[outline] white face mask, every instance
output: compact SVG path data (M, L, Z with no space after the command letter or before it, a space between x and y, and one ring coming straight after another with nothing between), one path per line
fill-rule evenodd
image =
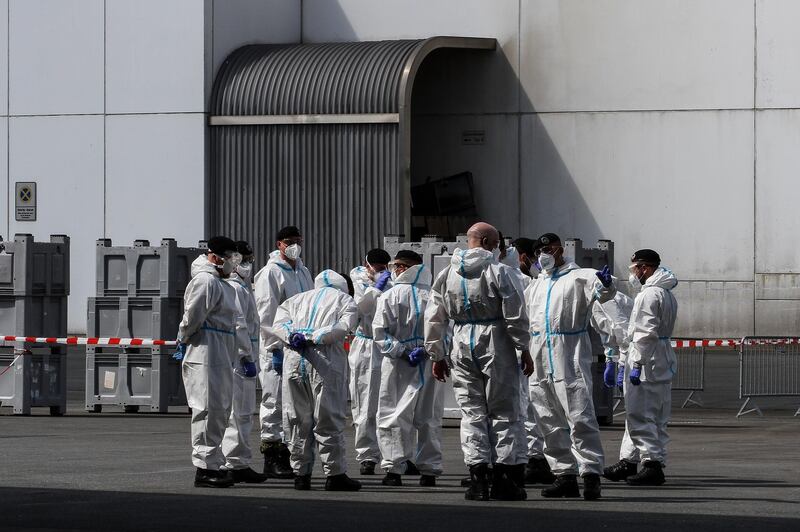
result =
M642 286L642 284L638 277L634 274L630 272L629 278L629 282L631 286L631 288L635 290L639 290Z
M287 258L291 260L296 260L300 257L302 250L301 246L298 244L293 244L286 247L284 253Z
M552 270L555 265L555 256L545 253L540 253L538 260L539 265L542 271L548 271Z
M249 280L251 276L252 272L253 262L243 262L238 266L237 270L237 274L244 280Z

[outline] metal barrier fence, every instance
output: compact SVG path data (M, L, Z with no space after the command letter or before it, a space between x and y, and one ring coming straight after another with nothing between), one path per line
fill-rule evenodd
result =
M739 351L739 398L745 400L737 414L737 418L755 411L760 416L764 415L752 399L756 397L783 397L800 396L800 338L756 336L742 338ZM800 407L793 415L800 416Z
M676 338L671 341L677 360L677 369L672 381L672 391L686 391L690 392L682 404L681 409L691 405L703 406L699 399L695 398L695 394L704 390L705 376L706 346L709 341ZM614 405L613 410L615 415L623 415L625 410L618 410L625 400L622 390L616 387L614 391Z

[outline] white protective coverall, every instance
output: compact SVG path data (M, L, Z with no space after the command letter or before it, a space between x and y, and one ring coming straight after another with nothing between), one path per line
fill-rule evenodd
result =
M407 356L410 351L424 345L423 326L425 309L429 296L431 277L429 269L422 265L414 265L395 278L395 285L379 298L373 326L375 341L383 356L381 373L377 427L382 460L381 467L389 473L404 474L409 461L413 461L423 475L438 476L442 473L441 427L444 407L444 387L431 376L431 360L427 358L416 367L410 365Z
M236 296L234 288L221 278L216 268L208 260L206 255L201 255L192 263L191 270L192 277L187 285L184 296L184 314L179 326L178 341L188 344L182 363L182 374L188 405L192 410L191 426L192 462L197 468L219 471L226 461L221 447L231 411L232 389L232 366L236 357L237 343L235 331L236 315Z
M359 324L349 350L351 412L355 431L355 441L356 459L360 462L371 461L378 464L381 459L377 436L377 427L376 422L382 357L373 340L372 324L378 299L382 292L374 287L374 281L369 277L367 269L359 265L349 273L354 286L354 298L359 312Z
M588 329L593 305L597 302L604 303L616 294L614 283L608 288L604 288L596 276L596 269L580 268L574 263L567 263L552 271L544 271L534 280L526 293L526 299L531 320L531 352L534 362L534 373L530 380L531 400L538 415L545 441L544 452L554 475L602 474L603 462L603 451L593 403L591 374L592 350Z
M525 431L520 411L520 369L516 351L527 349L530 337L528 319L523 298L506 268L501 268L490 252L479 247L467 250L456 249L449 265L438 275L432 287L425 315L425 348L435 362L446 358L446 339L450 319L455 323L451 355L454 392L462 413L461 426L461 443L466 466L496 463L512 466L519 464L520 446L525 446Z
M241 358L253 362L258 362L259 329L260 325L254 296L250 283L234 272L227 281L235 289L237 308L236 327L238 356L233 365L233 394L231 414L222 445L222 449L226 459L225 470L244 469L250 467L252 452L249 441L253 423L253 416L256 412L256 377L245 377L241 364Z
M671 412L671 381L677 369L677 360L671 344L671 339L677 314L677 302L671 291L679 284L676 276L668 269L660 267L646 282L635 298L626 339L627 355L621 358L621 363L625 364L624 390L626 413L626 428L620 451L620 458L631 462L652 461L666 463L666 447L669 441L667 426ZM642 364L641 385L635 386L629 382L629 374L635 363Z
M536 421L536 414L529 397L529 378L520 371L520 415L524 425L526 434L527 447L521 447L518 459L518 464L527 463L530 458L543 458L544 438L539 425ZM500 262L502 266L507 267L511 278L516 281L524 297L524 292L532 282L532 278L522 272L519 266L519 255L514 247L509 247L506 256ZM521 352L517 351L520 356Z
M347 404L347 354L344 348L344 339L357 325L358 313L354 300L349 294L346 280L333 270L325 270L316 277L314 290L291 297L279 307L274 323L274 333L284 344L283 415L287 444L291 453L290 463L296 475L310 475L313 469L315 449L317 443L325 475L332 476L346 473L346 451L344 435ZM298 352L289 347L289 336L295 332L301 332L314 342Z
M272 326L278 307L290 297L313 288L313 280L311 274L303 264L301 259L297 259L295 268L282 259L278 250L271 252L267 265L254 276L254 290L260 322L260 379L262 387L262 398L260 408L261 440L267 442L280 442L282 426L281 399L281 376L272 369L272 352L277 349L281 349L282 345L272 332Z

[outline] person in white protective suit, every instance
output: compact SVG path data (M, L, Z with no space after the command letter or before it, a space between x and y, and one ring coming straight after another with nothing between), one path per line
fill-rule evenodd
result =
M526 464L524 482L526 484L551 484L555 479L544 455L544 437L541 431L540 423L536 421L536 413L529 396L529 378L521 373L520 405L527 439L527 446L524 450L524 455L520 457L520 463ZM532 276L536 270L532 270L535 247L535 241L527 238L517 238L503 255L501 251L501 263L507 265L516 278L521 282L523 292L531 284Z
M422 264L423 258L411 250L400 250L391 265L394 285L379 298L373 325L375 343L383 356L382 362L377 425L380 450L383 457L381 467L387 472L382 483L389 486L402 486L401 477L413 464L420 474L420 486L433 487L442 472L441 430L444 405L444 387L431 377L431 361L424 349L423 325L425 308L428 300L431 281L429 269Z
M251 469L252 450L250 444L250 436L253 424L253 416L256 411L256 387L259 332L259 323L255 300L250 282L251 281L254 256L251 246L246 241L237 241L236 245L237 251L242 258L241 262L226 281L235 288L237 313L236 320L236 328L239 364L233 364L233 390L231 414L222 444L222 450L225 457L224 469L230 471L234 483L262 483L268 477Z
M197 469L194 483L195 487L230 487L234 482L222 468L225 462L222 446L223 437L231 412L233 364L238 364L235 325L237 312L235 289L224 280L236 269L239 259L234 241L220 236L208 240L208 254L199 256L192 264L190 280L184 294L184 311L177 335L178 346L174 358L182 361L182 374L188 405L191 409L192 462Z
M351 412L354 427L356 458L360 464L360 474L365 475L373 475L381 457L377 436L377 425L378 395L382 357L373 340L372 323L375 313L378 297L391 286L391 274L387 268L391 258L385 250L377 248L369 251L365 258L364 265L355 268L349 273L354 287L354 297L359 313L359 322L349 352Z
M272 326L278 307L291 296L313 289L313 278L300 257L303 239L298 227L288 226L279 230L276 236L276 250L270 254L267 265L256 274L254 282L254 289L260 323L260 379L262 387L262 398L260 408L260 417L261 439L260 450L264 457L264 474L271 478L294 478L289 462L289 451L283 441L282 428L282 394L281 377L283 358L282 344L273 333Z
M666 268L661 267L658 253L648 248L633 253L629 281L634 288L642 287L635 298L621 357L617 383L623 386L626 410L626 426L620 451L620 461L604 470L604 476L613 482L625 479L628 484L638 486L644 485L657 486L665 482L666 447L669 441L667 426L671 411L671 381L677 369L677 360L670 340L677 315L677 302L671 291L679 284L676 276ZM637 474L637 465L641 461L642 469Z
M356 328L358 313L347 278L331 270L325 270L315 278L315 289L292 297L279 306L273 326L275 334L285 346L283 389L283 406L284 426L291 455L291 465L295 475L295 490L310 490L315 451L317 445L326 480L325 489L329 491L358 491L361 487L360 483L349 478L346 473L346 449L344 435L347 404L347 354L344 348L345 336Z
M444 382L449 374L446 345L448 327L451 320L455 323L451 355L454 390L462 413L461 428L461 442L465 463L470 469L471 484L464 496L469 500L522 500L526 498L525 490L514 479L524 477L524 466L518 465L520 447L525 445L524 427L520 412L520 366L516 351L522 351L522 370L529 376L533 370L528 344L530 337L528 320L523 298L507 270L498 266L499 234L494 227L486 223L477 223L468 230L468 249L455 251L450 264L435 278L425 315L425 347L434 362L432 369L435 378ZM493 464L493 482L489 492L489 468Z
M564 260L560 237L548 232L538 239L536 253L542 271L526 292L526 298L531 324L531 346L535 367L534 377L530 379L530 395L545 438L544 451L552 471L556 476L554 483L541 491L542 497L580 497L577 474L583 477L585 500L594 500L601 496L600 476L603 465L603 451L593 403L591 374L592 350L588 330L593 304L606 302L615 295L616 289L607 267L600 272L589 268L580 268L573 262L568 263Z

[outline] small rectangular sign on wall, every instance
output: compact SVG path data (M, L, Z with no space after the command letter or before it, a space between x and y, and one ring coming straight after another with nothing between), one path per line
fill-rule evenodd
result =
M37 211L36 182L15 182L15 221L36 221L37 217Z

